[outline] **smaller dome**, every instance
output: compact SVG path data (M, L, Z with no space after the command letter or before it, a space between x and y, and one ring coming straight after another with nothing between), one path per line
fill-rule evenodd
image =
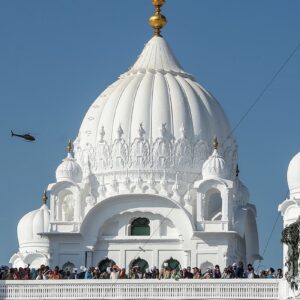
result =
M209 178L212 177L216 177L220 178L227 179L229 172L228 168L224 159L218 152L216 148L215 148L211 156L205 161L203 165L202 170L203 179Z
M300 152L294 156L290 162L288 168L287 174L287 178L290 194L294 194L299 193L300 195Z
M82 171L80 166L72 156L69 152L67 156L61 163L56 170L56 178L57 182L62 181L70 181L78 183L81 182L82 178Z
M50 221L50 213L48 208L45 203L41 208L30 212L25 215L21 219L18 224L17 231L18 239L20 248L29 247L33 244L38 244L43 247L49 247L49 241L47 237L42 237L39 233L48 232L48 229Z

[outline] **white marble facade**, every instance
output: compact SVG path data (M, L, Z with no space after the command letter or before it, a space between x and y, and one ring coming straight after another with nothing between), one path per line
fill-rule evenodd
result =
M22 218L18 227L19 251L11 257L11 264L17 267L26 264L37 267L42 263L52 266L71 263L75 266L96 265L108 257L122 267L128 267L138 257L147 261L149 266L161 267L169 258L175 259L183 266L198 266L204 268L218 263L222 269L225 265L241 260L248 264L260 258L256 220L256 210L254 205L249 203L249 192L237 175L237 147L226 116L220 105L211 94L195 81L178 63L164 38L155 35L147 44L133 66L98 97L89 109L83 121L78 135L73 144L73 151L69 148L67 156L58 167L56 173L56 182L47 186L49 210L45 204L39 209L29 213ZM132 224L138 217L148 221L149 231L146 235L132 235ZM218 137L219 144L213 138Z

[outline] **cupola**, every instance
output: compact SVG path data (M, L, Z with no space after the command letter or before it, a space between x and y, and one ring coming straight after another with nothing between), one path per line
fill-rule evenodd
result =
M218 149L219 144L217 138L217 137L214 138L213 147L214 149L212 155L205 161L203 165L202 170L203 179L206 179L211 177L215 177L225 179L227 179L229 175L229 171L226 163L223 157L219 154Z
M56 170L56 178L57 182L62 181L69 181L77 183L81 182L82 178L82 171L80 166L73 157L72 154L72 144L70 140L67 147L67 156L58 167Z

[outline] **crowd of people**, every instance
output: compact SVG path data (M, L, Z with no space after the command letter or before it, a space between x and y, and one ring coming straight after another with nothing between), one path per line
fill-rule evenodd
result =
M52 269L42 264L39 269L31 268L29 266L25 268L10 268L5 266L1 266L0 271L0 280L46 280L69 279L173 279L177 280L182 279L223 279L246 278L250 279L255 278L283 278L282 268L275 271L272 267L266 270L261 270L258 274L254 269L252 265L248 264L246 269L241 261L239 264L235 263L224 268L223 272L221 271L219 266L217 265L213 268L208 268L204 271L197 267L191 268L192 267L172 269L166 266L160 270L154 266L152 269L144 269L138 266L132 266L127 273L125 268L120 268L116 265L108 266L105 270L101 270L97 267L91 267L87 268L83 267L62 270L57 266Z

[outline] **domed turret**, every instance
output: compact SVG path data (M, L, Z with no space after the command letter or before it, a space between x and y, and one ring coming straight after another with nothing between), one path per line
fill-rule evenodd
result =
M23 216L19 222L17 227L18 239L20 248L28 247L32 243L36 244L37 243L43 246L49 245L48 238L40 236L39 233L49 232L48 231L50 217L49 219L49 214L50 216L49 210L46 204L47 198L46 194L44 191L43 200L43 205L38 209L30 212Z
M299 194L300 196L300 152L294 156L290 162L288 168L287 174L287 178L289 189L291 195Z
M218 152L218 141L216 137L215 137L213 145L214 146L214 150L212 154L203 165L202 171L203 179L205 179L211 177L216 177L220 178L227 179L229 174L228 168L224 159Z
M43 195L43 205L38 209L30 212L23 216L19 222L17 228L17 233L19 245L19 252L15 254L11 257L10 262L14 267L24 267L29 264L32 268L38 268L42 264L48 265L49 253L49 238L41 234L49 232L50 216L50 212L46 204L47 200L46 190Z
M57 182L62 181L70 181L78 183L81 182L82 178L82 171L80 165L76 162L71 153L72 149L72 145L70 140L67 147L67 156L58 167L56 170L56 178Z

